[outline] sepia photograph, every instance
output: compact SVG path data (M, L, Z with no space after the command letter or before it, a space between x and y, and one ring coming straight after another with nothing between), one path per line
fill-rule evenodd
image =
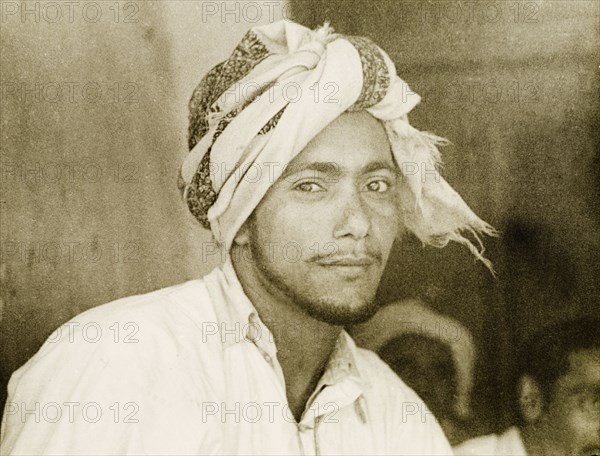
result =
M600 456L600 0L0 0L0 455L343 455Z

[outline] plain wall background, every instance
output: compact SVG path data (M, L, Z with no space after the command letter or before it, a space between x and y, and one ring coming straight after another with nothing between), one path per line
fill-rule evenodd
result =
M509 421L506 397L514 344L541 324L560 318L598 311L599 186L598 129L598 67L600 3L593 1L398 1L314 0L259 4L259 17L250 2L227 2L227 15L221 2L177 1L143 2L83 2L71 12L61 3L63 18L57 21L51 2L28 2L29 14L22 16L22 2L2 1L1 46L1 182L0 215L1 263L0 375L4 386L13 371L31 357L55 328L83 310L129 294L141 293L201 276L221 261L218 255L202 255L210 237L187 214L176 187L177 170L186 152L187 100L204 73L228 55L249 27L286 15L312 27L327 19L341 33L368 35L385 49L396 63L399 74L424 100L411 115L412 124L446 137L454 144L444 149L446 177L478 214L506 233L503 239L485 242L499 274L497 281L461 247L451 246L441 251L422 247L410 237L396 247L378 297L386 302L410 296L421 297L439 310L457 318L473 331L480 353L475 400L476 411L492 429Z

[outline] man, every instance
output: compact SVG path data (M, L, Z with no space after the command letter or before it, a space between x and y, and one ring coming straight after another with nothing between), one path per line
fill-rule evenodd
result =
M530 339L524 346L519 362L516 400L521 418L519 425L510 428L502 434L479 437L466 442L455 448L456 455L548 456L591 456L600 454L600 319L590 317L560 323L544 329Z
M208 72L190 100L190 152L180 172L184 197L192 214L207 228L228 254L224 265L200 280L118 301L86 312L72 320L70 338L55 336L11 379L2 435L2 453L124 454L450 454L450 449L440 427L418 397L374 354L357 348L342 326L369 318L376 311L373 298L396 234L405 227L432 245L442 246L452 239L467 244L479 258L484 259L460 231L493 233L439 175L425 179L415 173L402 175L403 163L433 166L436 159L435 137L412 129L405 116L419 100L398 77L388 56L366 38L337 36L325 27L316 32L284 21L250 30L228 60ZM132 323L136 343L122 343L117 331ZM85 343L99 332L104 335L93 343ZM85 328L98 330L90 336Z
M467 421L470 417L470 397L473 381L473 371L475 360L475 347L470 331L458 321L448 316L438 313L420 300L408 299L386 305L372 318L366 323L354 326L349 332L358 346L375 351L392 369L400 378L420 396L439 422L451 444L466 440Z

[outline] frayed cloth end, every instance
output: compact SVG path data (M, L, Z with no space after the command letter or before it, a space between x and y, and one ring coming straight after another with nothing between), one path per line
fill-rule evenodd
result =
M467 247L477 260L481 261L484 265L491 273L494 278L497 278L497 273L491 261L484 256L485 248L481 239L481 235L492 237L499 237L500 233L490 225L485 222L479 221L476 226L468 226L464 228L457 229L449 233L439 236L433 236L429 239L423 242L437 248L443 248L451 241L461 244ZM467 232L475 239L475 243L463 234Z

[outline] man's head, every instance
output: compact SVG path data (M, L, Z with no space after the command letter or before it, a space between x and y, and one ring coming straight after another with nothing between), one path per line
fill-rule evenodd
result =
M600 454L600 319L589 317L562 323L546 328L527 341L520 357L517 386L517 398L526 445L528 440L536 442L536 446L541 447L544 455L566 455L587 456Z
M179 184L189 210L204 227L210 228L216 241L229 253L239 232L251 218L246 228L263 224L261 229L248 230L256 237L269 228L263 218L255 214L263 213L277 201L286 181L279 179L303 161L308 154L319 155L318 160L348 166L353 154L348 153L349 138L355 139L388 164L393 160L402 176L405 191L397 192L402 214L402 224L425 243L441 248L452 240L464 244L490 268L490 264L482 255L482 246L478 249L464 234L469 233L479 242L478 234L495 234L493 228L478 217L435 169L440 159L437 147L442 138L417 130L409 124L407 115L421 100L396 73L395 65L383 50L367 38L336 34L326 25L315 32L288 20L251 29L243 38L229 58L209 71L197 87L190 100L189 153L182 166ZM383 264L387 256L387 243L396 232L397 219L391 232L379 233L378 220L371 220L370 232L363 244L350 238L364 236L360 232L347 235L338 245L341 255L369 255L368 248L379 249L377 263ZM295 226L286 228L322 253L324 238L333 241L332 226L317 226L313 219L324 202L315 202L300 207L315 206L303 220L294 219ZM332 220L352 206L348 224L363 218L351 214L373 209L354 189L348 192L348 180L344 178L336 189L346 186L344 192L334 192L344 210L329 204L327 213L318 214L320 220L331 224L343 223ZM352 270L338 268L333 277L343 275L351 283ZM367 299L372 292L370 285L356 299ZM378 277L380 266L369 270L367 276ZM337 269L323 269L321 281ZM360 126L361 134L351 131L356 126ZM338 171L345 176L347 172L340 166ZM314 221L311 226L300 221ZM358 209L348 202L359 203ZM265 200L264 208L256 209ZM368 133L364 125L372 126Z
M374 296L393 243L399 231L401 220L398 201L398 192L400 171L393 158L386 133L380 122L365 111L342 114L317 135L289 165L284 173L271 187L250 217L235 236L232 259L251 259L254 272L273 294L292 300L313 317L333 324L342 325L363 321L374 314Z
M451 420L456 418L455 409L455 401L458 394L458 376L453 353L450 346L438 339L422 334L413 333L400 335L390 340L379 349L378 354L408 386L415 390L439 420Z

